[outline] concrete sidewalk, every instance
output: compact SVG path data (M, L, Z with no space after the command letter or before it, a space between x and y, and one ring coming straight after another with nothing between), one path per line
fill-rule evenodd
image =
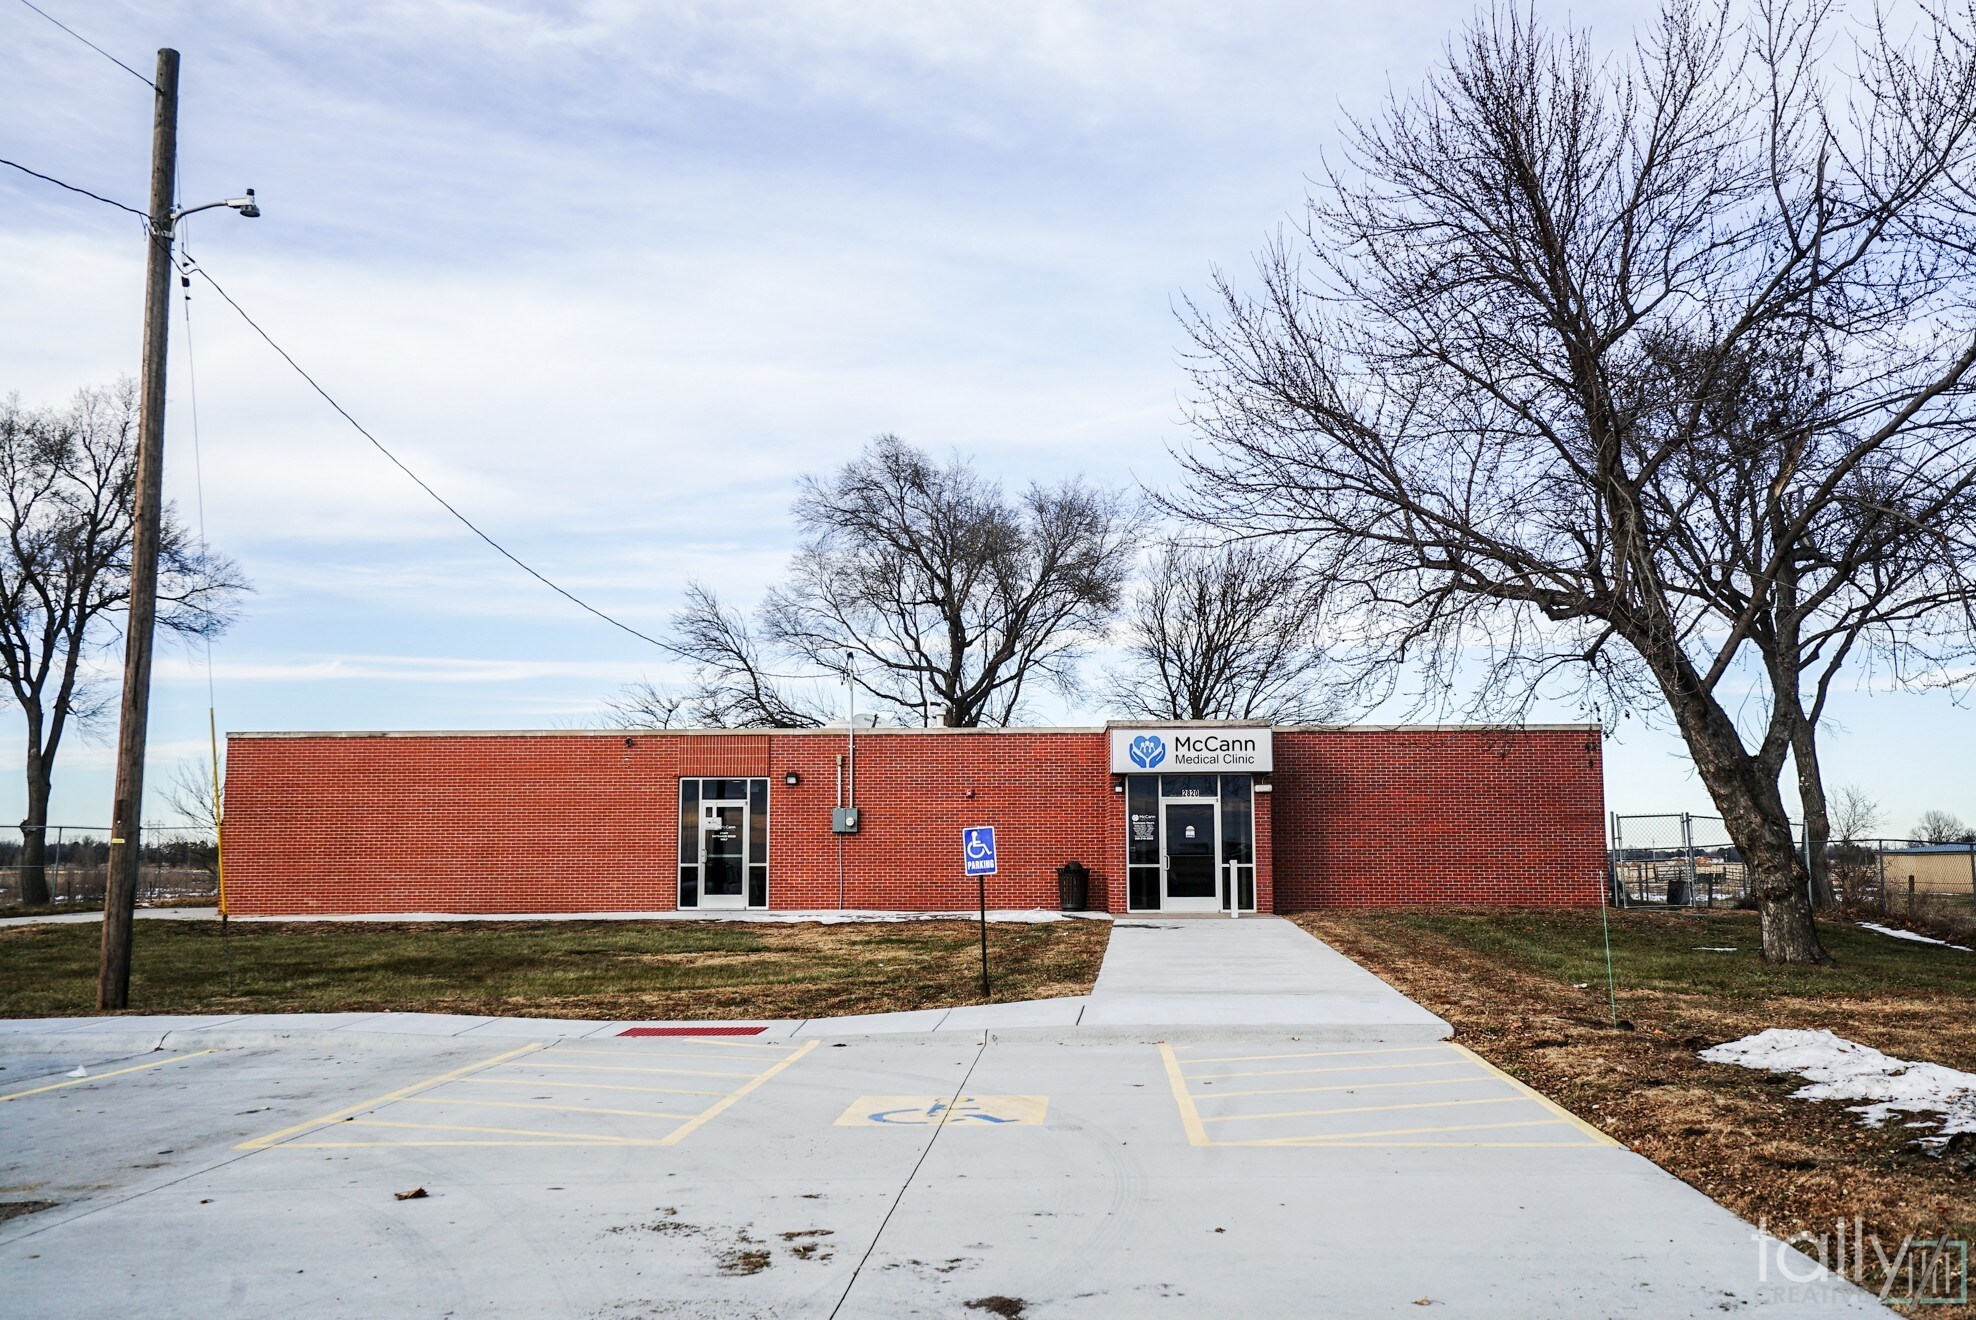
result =
M1116 920L1099 976L1078 1025L1092 1030L1115 1026L1216 1027L1220 1039L1250 1031L1315 1040L1415 1042L1445 1039L1453 1034L1449 1025L1353 962L1282 917L1176 919L1151 916Z

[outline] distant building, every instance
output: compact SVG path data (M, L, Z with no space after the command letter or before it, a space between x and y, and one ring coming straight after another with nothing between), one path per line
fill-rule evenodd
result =
M1976 845L1965 843L1917 844L1884 850L1879 856L1881 875L1888 894L1894 896L1906 892L1911 877L1917 894L1949 894L1976 898Z

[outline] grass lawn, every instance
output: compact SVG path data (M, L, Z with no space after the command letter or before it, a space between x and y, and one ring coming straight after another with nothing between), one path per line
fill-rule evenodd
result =
M731 922L235 923L224 945L217 921L139 921L136 928L131 999L137 1013L227 1013L325 1011L418 1011L617 1019L801 1017L952 1006L980 1001L978 926L955 921L823 925ZM0 928L0 1018L93 1013L100 929L94 922ZM989 928L990 970L997 1001L1083 994L1094 981L1109 935L1109 922L1075 920L1049 923L992 923Z
M1770 1027L1824 1029L1900 1057L1976 1071L1976 954L1899 940L1839 923L1821 923L1821 936L1837 962L1833 968L1771 967L1758 957L1755 914L1614 912L1610 917L1619 1016L1631 1029L1611 1026L1599 912L1433 909L1298 914L1297 923L1374 970L1453 1024L1457 1039L1752 1222L1764 1217L1772 1233L1833 1232L1835 1221L1858 1215L1891 1251L1908 1232L1976 1240L1976 1166L1966 1137L1943 1159L1921 1154L1897 1120L1878 1130L1864 1126L1840 1104L1789 1099L1803 1079L1699 1061L1696 1050ZM1976 1315L1976 1308L1929 1306L1938 1317Z

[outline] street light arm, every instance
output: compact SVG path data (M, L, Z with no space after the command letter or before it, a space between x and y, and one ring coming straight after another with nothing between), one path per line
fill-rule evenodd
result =
M245 218L258 218L261 214L256 198L254 189L248 188L244 197L227 199L188 208L174 209L171 214L173 226L185 217L204 210L225 207L235 209Z

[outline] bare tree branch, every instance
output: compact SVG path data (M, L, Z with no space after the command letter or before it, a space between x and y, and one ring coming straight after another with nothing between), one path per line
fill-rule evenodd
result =
M1582 30L1548 30L1526 11L1491 9L1463 32L1421 88L1352 123L1348 153L1323 171L1299 236L1264 251L1253 291L1219 276L1210 302L1186 306L1199 433L1186 507L1212 526L1245 537L1285 536L1325 595L1335 658L1366 667L1411 665L1487 718L1517 718L1541 695L1576 699L1604 719L1650 707L1671 717L1757 882L1767 958L1821 961L1803 866L1778 782L1785 758L1796 758L1801 793L1824 814L1814 732L1832 684L1848 664L1876 663L1902 682L1935 680L1972 654L1976 574L1976 62L1969 5L1925 4L1903 45L1883 22L1849 42L1829 8L1759 3L1746 23L1704 0L1671 0L1626 58L1601 57Z
M126 379L111 387L82 389L68 409L29 410L13 396L0 403L0 629L0 678L23 714L26 727L27 818L23 821L22 898L27 903L45 902L44 839L54 764L70 727L88 728L102 714L109 695L88 685L81 664L94 649L113 644L128 604L137 420L136 388ZM233 562L197 542L167 508L160 538L158 625L180 637L213 637L230 625L249 586Z

